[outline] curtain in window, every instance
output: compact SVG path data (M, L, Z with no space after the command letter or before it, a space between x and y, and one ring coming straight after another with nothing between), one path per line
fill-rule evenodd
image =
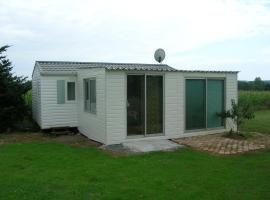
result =
M57 80L57 104L64 104L65 102L65 80Z
M223 111L224 109L224 81L222 80L208 80L207 83L207 127L209 128L220 127L224 125L222 118L217 116L217 113L219 113Z
M215 128L224 126L224 121L217 114L224 110L224 80L214 79L187 79L186 82L186 130L202 129L209 128Z
M205 99L205 80L201 79L190 79L186 80L186 130L199 129L201 129L206 128L205 115L205 106L206 108Z

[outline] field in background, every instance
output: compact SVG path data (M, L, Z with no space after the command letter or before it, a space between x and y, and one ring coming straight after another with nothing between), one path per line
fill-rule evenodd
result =
M265 133L270 134L270 109L266 110L262 110L258 111L255 112L255 118L251 120L246 121L241 129L241 131L248 132L254 132Z
M255 111L255 118L251 120L246 121L241 129L241 131L248 132L253 132L266 133L270 134L270 91L239 91L239 104L247 102L251 103Z
M240 103L250 102L253 106L255 110L270 109L270 91L239 91L239 103L242 104Z

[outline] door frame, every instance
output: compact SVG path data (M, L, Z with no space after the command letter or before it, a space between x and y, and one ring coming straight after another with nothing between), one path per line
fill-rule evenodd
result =
M126 74L126 97L126 110L125 114L126 122L126 138L130 139L131 138L140 138L156 136L164 136L165 134L165 73L157 72L129 72L127 73ZM144 87L144 96L145 100L144 111L145 117L144 121L145 125L145 129L144 134L140 135L133 135L129 136L128 133L127 114L127 104L128 101L127 96L128 84L128 80L127 80L129 75L135 75L133 76L139 75L143 75L144 77L145 82ZM163 120L162 129L162 133L157 133L147 134L147 76L160 76L162 77L163 97L163 114L162 118Z

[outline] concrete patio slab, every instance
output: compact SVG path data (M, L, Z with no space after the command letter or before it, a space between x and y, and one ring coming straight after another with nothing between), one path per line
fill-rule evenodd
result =
M127 149L129 149L130 152L139 153L143 153L155 151L172 151L185 146L176 143L169 140L161 139L154 139L152 140L131 141L122 143L123 147Z

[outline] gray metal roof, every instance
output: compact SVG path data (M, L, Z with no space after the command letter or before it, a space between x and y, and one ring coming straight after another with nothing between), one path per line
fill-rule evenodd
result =
M223 71L215 70L217 71L213 70L176 70L180 72L195 73L239 73L239 71Z
M177 72L196 73L238 73L238 71L218 71L188 70L178 70L171 67L165 64L151 64L129 63L117 63L95 62L76 62L56 61L36 61L36 65L38 65L41 73L57 74L60 73L76 74L79 69L96 68L104 68L108 70L120 70L133 71L131 70L138 71L164 71Z
M49 73L56 72L63 72L76 73L79 69L96 68L104 68L108 70L124 70L155 71L177 71L177 70L167 65L163 64L149 64L129 63L119 63L87 62L74 62L54 61L36 61L36 62L39 66L41 72L51 72Z

